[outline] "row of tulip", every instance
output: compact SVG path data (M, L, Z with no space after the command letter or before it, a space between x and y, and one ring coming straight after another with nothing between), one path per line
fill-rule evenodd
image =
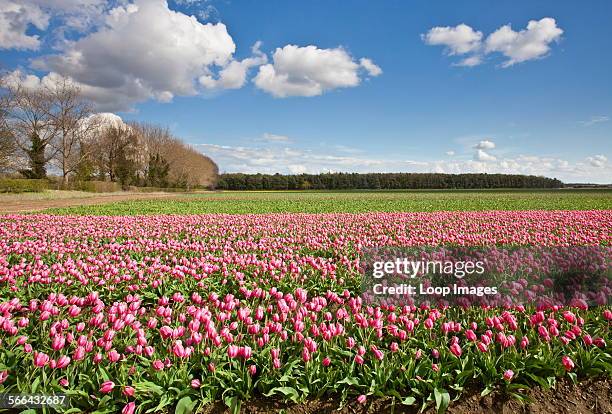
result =
M404 404L436 405L441 411L468 386L482 386L484 395L499 386L519 398L530 384L549 385L561 375L576 380L581 376L610 375L612 362L609 348L612 313L608 305L568 307L448 307L373 305L362 299L360 262L364 249L381 246L466 245L611 246L612 211L526 212L244 215L97 217L3 216L0 223L0 393L65 393L69 400L67 411L154 412L173 409L178 413L190 412L210 402L222 400L236 412L242 401L255 397L272 397L294 402L335 394L345 403L364 404L372 397L387 397Z

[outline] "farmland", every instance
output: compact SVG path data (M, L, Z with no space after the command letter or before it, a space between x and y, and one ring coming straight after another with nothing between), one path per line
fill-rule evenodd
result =
M70 213L75 215L8 215L0 217L0 393L65 393L73 409L103 412L192 412L220 402L233 411L267 398L295 403L332 397L339 404L365 410L372 401L384 398L396 405L419 409L426 406L441 411L467 390L476 388L484 395L497 390L520 400L525 398L524 390L537 385L547 387L562 379L573 382L612 373L610 349L612 312L608 304L593 305L578 301L571 307L512 306L508 308L399 306L373 306L362 301L360 262L365 249L380 246L598 246L608 252L612 237L612 199L609 191L492 192L222 193L183 195L178 199L129 202L51 210L53 214Z
M474 191L466 190L444 191L369 191L247 192L216 192L181 195L169 200L128 201L116 203L50 209L49 212L57 214L101 215L176 214L204 214L213 213L236 214L265 213L326 213L347 212L351 213L382 212L478 211L489 210L595 210L612 208L612 190L562 190L496 190Z

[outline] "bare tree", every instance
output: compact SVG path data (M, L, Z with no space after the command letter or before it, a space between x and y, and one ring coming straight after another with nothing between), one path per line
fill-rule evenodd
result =
M9 110L10 102L6 93L0 94L0 172L5 172L11 169L14 163L14 159L16 150L16 146L14 140L7 123L7 114ZM0 76L0 90L4 90L4 79Z
M47 94L51 101L49 116L52 126L55 131L55 138L49 143L53 149L54 156L51 161L61 170L63 186L67 184L69 174L76 172L79 167L90 155L90 151L84 143L93 131L97 130L97 118L92 116L92 104L82 97L79 87L69 80L65 78L46 88Z
M8 102L6 113L6 125L16 147L27 157L29 168L21 172L29 178L46 178L46 164L54 157L54 150L50 145L56 136L56 130L53 124L53 120L50 116L52 105L52 100L47 90L40 87L27 87L19 80L5 81L6 98Z
M134 179L142 168L142 160L141 147L139 144L139 137L132 128L127 125L108 125L100 128L98 133L94 135L94 138L88 141L85 145L95 168L98 172L98 177L102 179L108 178L112 181L119 181L126 185L130 179Z
M146 176L158 178L150 184L158 186L161 181L159 176L160 168L164 173L165 184L178 187L191 188L199 186L204 187L213 187L216 183L218 172L218 168L212 160L172 135L170 131L166 128L148 124L136 123L130 125L142 136L148 152L148 162Z

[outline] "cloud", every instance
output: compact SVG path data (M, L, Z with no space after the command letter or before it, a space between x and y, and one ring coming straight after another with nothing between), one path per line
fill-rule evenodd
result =
M64 36L65 32L70 31L82 32L90 30L99 24L104 11L120 0L107 1L103 0L0 0L0 49L39 50L42 42L38 34L27 34L33 28L41 32L46 32L50 26L50 22L54 20L59 23L54 25L52 30L55 39L59 44L67 42Z
M580 161L574 162L558 158L534 155L519 155L486 160L453 158L452 160L409 160L396 155L382 158L367 157L366 153L354 148L351 155L346 155L329 146L322 149L304 148L300 149L287 146L272 145L268 146L235 146L208 144L194 144L218 163L222 172L265 173L288 173L292 174L331 172L387 172L494 173L537 175L558 178L566 182L590 182L609 183L612 175L612 167L604 156L589 157L585 162ZM590 163L591 158L596 161L597 166Z
M509 24L501 27L487 37L485 49L486 53L495 52L500 52L509 59L502 63L502 66L507 67L525 61L542 58L547 55L550 50L550 43L558 41L563 33L563 30L557 26L555 19L547 17L538 21L534 20L529 21L527 28L518 32L514 31Z
M31 4L8 0L0 0L0 49L6 49L37 50L40 46L40 40L38 35L28 35L27 31L30 25L41 31L47 29L49 22L49 15L45 13L42 9L35 4Z
M475 160L485 162L492 161L496 161L496 157L488 153L481 149L478 149L475 155Z
M481 46L481 41L483 36L482 32L476 31L471 27L463 23L453 27L448 26L444 27L435 27L431 29L425 34L421 35L422 40L429 45L434 45L445 46L449 55L460 55L477 51Z
M510 24L502 26L489 35L484 40L482 33L463 23L453 27L434 27L421 36L426 45L445 46L448 55L468 55L453 66L476 66L484 62L484 57L493 53L500 53L508 59L502 62L502 67L508 67L521 62L544 58L550 51L550 44L559 40L564 31L558 26L554 18L546 17L539 20L530 20L526 28L518 32L513 30Z
M37 57L31 61L31 68L47 73L41 77L70 78L101 111L131 111L135 104L152 99L162 102L171 102L175 96L191 96L213 91L241 88L248 82L249 70L260 67L255 82L256 86L276 96L315 96L336 88L357 86L364 76L379 76L383 70L370 59L364 58L356 61L342 48L320 49L315 46L300 47L288 45L275 51L273 64L268 64L268 56L260 50L261 42L255 42L250 56L240 59L235 59L236 46L225 25L221 23L202 23L195 17L170 9L166 0L0 0L0 48L38 49L42 45L38 34L29 34L31 26L43 31L52 26L55 36L54 53ZM208 1L181 0L174 2L185 7L200 7ZM65 31L78 30L78 36L65 36ZM50 24L51 20L57 20L60 24Z
M455 151L453 150L448 150L450 151L446 151L446 155L450 156L454 156L455 155Z
M258 40L252 48L253 56L240 61L236 60L232 60L226 67L221 70L216 78L210 74L203 75L199 79L200 84L208 89L240 89L246 82L247 74L250 68L267 63L267 56L260 51L261 42Z
M596 155L592 157L588 157L587 160L590 164L592 166L598 168L604 168L606 165L608 160L606 156L602 155Z
M611 119L607 116L590 116L592 117L588 120L584 121L580 121L580 123L584 126L591 126L596 124L598 123L607 122Z
M374 64L372 60L367 58L361 58L359 62L360 62L360 66L364 68L368 73L370 76L374 76L375 77L381 75L383 72L381 68L378 65Z
M287 136L268 133L267 132L262 135L263 136L257 140L262 141L274 143L287 143L291 142L291 139Z
M455 66L471 67L479 65L483 62L483 59L481 55L472 55L474 56L470 56L463 59L457 63L453 64Z
M287 45L282 48L277 48L273 55L273 63L260 66L259 71L254 80L256 86L276 97L282 98L292 96L317 96L334 89L358 86L361 80L360 69L365 69L370 76L377 76L383 71L369 59L357 63L343 48L321 49L313 45L302 47L291 45Z
M132 4L116 7L105 15L104 24L96 31L73 42L60 54L43 57L34 62L34 67L41 70L48 70L73 79L87 89L90 96L106 110L127 110L136 102L153 99L165 102L176 96L194 95L198 93L198 80L210 76L215 87L232 88L244 83L243 74L252 62L247 60L235 63L233 56L236 47L224 24L201 24L195 17L171 10L164 0L137 0ZM218 67L222 69L218 79L212 76L213 70Z
M488 150L493 149L497 146L496 145L493 141L487 140L480 140L479 143L474 146L474 148L484 150Z

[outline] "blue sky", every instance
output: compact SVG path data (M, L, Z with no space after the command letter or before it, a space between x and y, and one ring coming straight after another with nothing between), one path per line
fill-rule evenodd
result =
M612 73L612 2L590 1L589 6L559 1L520 2L288 1L185 0L167 3L161 0L107 3L100 0L0 0L0 61L4 69L33 83L63 76L76 80L101 111L115 112L123 118L169 125L172 131L216 160L222 171L262 172L377 171L501 172L547 175L571 182L612 182L612 88L608 73Z

